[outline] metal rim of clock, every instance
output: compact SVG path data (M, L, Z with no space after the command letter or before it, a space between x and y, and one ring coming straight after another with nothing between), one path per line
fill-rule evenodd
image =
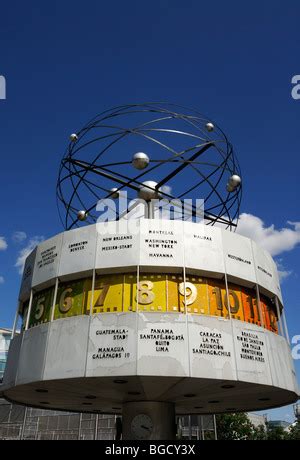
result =
M213 195L216 201L204 211L204 218L207 225L222 224L231 230L236 227L239 213L242 191L241 183L230 189L230 181L236 176L239 181L241 174L240 167L231 144L220 127L194 109L165 102L153 102L118 106L101 113L88 122L81 130L70 136L70 141L60 165L56 191L59 215L64 228L68 230L79 226L80 221L84 220L90 224L94 223L98 220L92 212L99 200L116 197L121 190L128 189L138 193L143 186L153 191L153 185L146 185L141 179L164 164L174 163L174 170L158 183L156 190L161 198L171 200L189 198L188 193L194 191L204 183L210 187L210 193L204 197L204 203ZM146 168L132 177L116 172L111 168L118 166L132 165L133 159L129 157L127 161L99 164L99 158L108 151L111 146L128 135L139 135L159 145L161 149L173 154L168 157L156 160L150 158ZM199 182L188 188L177 197L161 189L161 186L178 175L187 166L191 167L199 176ZM169 132L179 133L190 138L197 138L202 142L177 152L153 136L158 131L163 132ZM108 122L132 113L137 114L146 112L154 114L155 118L143 124L131 128L109 125ZM183 131L148 127L166 119L183 121L199 131L199 136ZM219 153L222 160L220 164L211 164L213 170L208 176L201 171L201 164L206 164L198 160L204 152L215 148ZM93 143L99 143L108 137L114 138L108 145L103 147L89 163L77 157L78 153ZM86 135L107 126L118 131L108 135L99 135L84 142ZM106 188L95 182L93 176L98 176L115 182L116 187ZM83 193L80 197L79 189L84 186L96 200L87 204L84 200ZM225 190L218 190L218 186L226 171L229 181ZM68 183L72 190L70 197L66 198L64 186ZM220 139L214 140L209 136L211 132L218 132ZM193 204L190 210L191 216L195 217L197 210ZM216 172L220 172L216 182L212 183L211 178ZM143 130L147 124L147 135ZM80 213L84 214L84 218L80 220ZM188 154L194 151L196 152L187 158ZM117 219L123 217L117 212ZM61 209L66 213L63 217ZM182 110L188 111L187 115ZM129 197L128 202L133 198Z

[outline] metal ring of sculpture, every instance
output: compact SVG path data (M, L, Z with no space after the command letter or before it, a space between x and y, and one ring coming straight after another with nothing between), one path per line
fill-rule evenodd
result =
M147 103L120 106L103 112L94 118L76 133L70 135L70 142L61 163L57 185L57 199L60 216L64 228L68 230L78 226L83 220L87 224L95 223L97 219L96 206L100 199L116 198L126 189L129 203L142 189L159 192L159 197L170 200L182 200L195 196L204 200L205 205L204 220L209 225L213 225L217 222L231 229L235 227L238 218L242 191L239 165L231 144L222 130L213 122L196 111L168 103ZM196 213L195 205L191 206L191 218L195 217ZM117 219L122 216L118 212Z

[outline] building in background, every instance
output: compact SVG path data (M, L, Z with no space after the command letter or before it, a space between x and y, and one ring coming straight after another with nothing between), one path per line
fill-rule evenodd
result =
M31 408L9 403L3 399L0 399L0 440L24 439L39 440L112 440L116 439L116 416L101 414L73 413L57 411L49 411L42 409ZM191 416L179 417L177 421L179 439L188 440L215 439L215 428L213 416L209 415L207 416Z
M4 372L7 356L12 333L11 329L0 328L0 384L2 383Z
M268 427L271 429L278 428L282 428L286 431L288 431L290 426L291 426L291 422L289 422L282 420L271 420L269 421L268 422Z
M187 415L185 416L177 417L177 435L178 439L189 440L206 440L217 439L216 420L215 415Z
M64 412L50 411L39 409L31 408L10 403L0 398L0 440L7 439L55 440L91 440L95 439L112 440L115 438L115 416L98 414L83 414Z
M266 428L267 416L254 413L247 413L247 415L250 421L256 428L262 425L265 429Z

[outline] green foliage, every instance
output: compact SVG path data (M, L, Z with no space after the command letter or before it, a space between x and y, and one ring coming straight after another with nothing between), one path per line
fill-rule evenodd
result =
M255 440L267 440L268 438L268 434L265 425L259 425L258 427L254 427L253 425L253 435L252 439Z
M216 416L217 428L217 434L219 440L246 440L253 439L254 431L254 427L245 413L237 413L235 414L221 414Z
M282 427L273 427L267 424L256 427L251 423L246 413L235 413L233 414L221 414L216 416L218 439L223 440L300 440L300 422L297 423L286 432Z
M292 440L300 440L300 421L298 421L294 426L290 428L289 433L289 439Z
M289 438L289 433L285 431L284 430L282 427L271 427L267 425L267 432L266 430L267 436L267 440L288 440Z

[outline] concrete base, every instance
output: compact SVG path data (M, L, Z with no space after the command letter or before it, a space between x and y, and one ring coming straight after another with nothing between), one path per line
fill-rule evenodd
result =
M128 402L123 405L123 418L122 416L123 425L122 436L124 440L172 440L176 439L175 410L175 404L164 402L141 401L139 402Z

